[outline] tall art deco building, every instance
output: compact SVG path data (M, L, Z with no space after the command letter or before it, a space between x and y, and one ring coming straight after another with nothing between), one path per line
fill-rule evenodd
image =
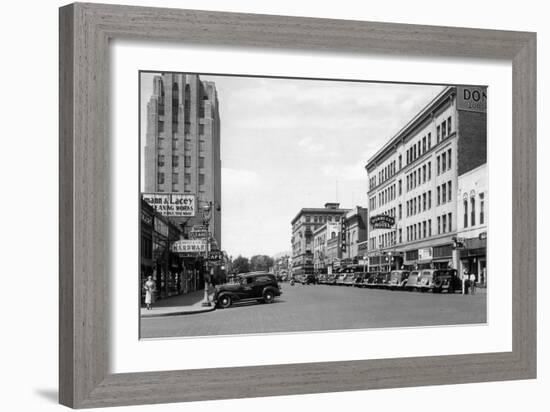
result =
M217 92L214 82L200 80L199 75L179 73L163 73L153 78L153 92L147 105L147 126L144 159L144 193L183 193L196 195L198 209L204 202L212 202L215 206L221 203L220 122ZM221 239L221 212L214 206L210 223L210 229L219 246ZM179 218L188 230L194 224L200 224L200 213L194 218Z

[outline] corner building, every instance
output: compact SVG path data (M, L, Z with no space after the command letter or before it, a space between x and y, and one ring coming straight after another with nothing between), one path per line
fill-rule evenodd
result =
M210 201L217 205L221 204L220 122L217 91L214 82L201 81L198 75L179 73L164 73L153 78L153 93L147 105L147 126L144 156L144 171L145 183L144 192L151 193L166 192L186 193L196 195L196 207L198 212L200 205ZM214 237L221 249L221 211L214 207L210 227ZM192 225L201 223L200 215L193 218L174 218L173 220L184 225L186 233Z
M292 236L291 240L292 246L292 275L314 274L314 232L323 225L333 223L339 223L350 209L339 209L339 203L326 203L324 208L303 208L298 213L291 221L292 227ZM331 233L328 239L324 239L330 244Z
M434 267L440 268L452 266L459 269L457 252L452 248L457 234L457 198L459 177L486 163L486 89L473 87L447 87L416 115L369 160L366 166L368 177L368 199L369 219L380 214L395 217L395 224L388 228L374 228L369 222L369 236L368 253L370 270L385 271L401 267L414 268Z

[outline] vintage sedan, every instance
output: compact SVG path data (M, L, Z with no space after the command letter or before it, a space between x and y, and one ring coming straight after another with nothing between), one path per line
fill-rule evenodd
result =
M358 273L357 272L354 278L354 286L359 287L364 287L364 284L363 284L366 273L362 272Z
M348 286L354 286L356 274L354 273L347 273L343 281L343 285Z
M390 272L378 272L375 278L374 285L374 286L379 288L383 288L388 286L390 278Z
M405 270L395 270L393 271L392 271L390 276L390 280L388 284L389 288L393 290L398 289L404 290L406 284L409 277L410 272Z
M441 293L443 290L453 294L455 290L460 288L460 282L457 275L457 271L454 269L427 269L420 272L417 284L417 288L422 291L431 291L435 293Z
M272 303L276 297L282 294L278 283L274 275L266 272L251 272L238 275L234 283L228 283L216 286L213 299L214 303L221 308L227 308L237 301L250 301L254 300L267 303Z
M376 272L368 272L364 275L363 280L363 286L368 287L373 287L373 286L375 283L376 277L378 273Z
M420 271L416 270L409 272L409 276L406 283L404 287L407 290L417 290L419 278L420 276Z

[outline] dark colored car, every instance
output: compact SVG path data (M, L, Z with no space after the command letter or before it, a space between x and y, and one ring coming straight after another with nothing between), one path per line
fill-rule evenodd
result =
M363 283L366 273L357 273L354 279L354 286L358 287L362 287L364 286Z
M301 284L304 285L317 284L317 279L315 275L313 274L307 274L303 276L301 280Z
M227 308L237 301L245 301L256 300L261 302L270 303L274 301L275 297L282 294L277 281L275 275L265 272L251 272L238 275L234 283L228 283L216 286L213 299L216 305L221 308Z
M374 286L379 287L384 287L388 286L390 279L390 272L381 272L377 274L374 282Z
M325 283L328 285L334 285L336 283L337 277L339 275L335 274L331 274L327 276L327 279Z
M440 293L445 290L449 293L454 293L455 289L460 288L460 282L457 276L456 270L452 269L430 269L420 271L417 283L417 288L422 291L430 290L435 293Z
M364 275L363 280L363 286L370 287L372 287L374 284L376 279L377 273L378 272L368 272Z
M410 272L405 270L395 270L391 272L390 279L388 286L392 289L404 289L405 286L407 282Z

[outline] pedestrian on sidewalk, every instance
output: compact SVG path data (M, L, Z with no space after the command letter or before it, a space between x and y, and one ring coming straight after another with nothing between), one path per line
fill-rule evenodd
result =
M152 276L148 276L147 280L144 285L145 293L145 300L146 308L147 310L151 310L154 297L154 293L156 290L156 284Z
M476 276L473 272L470 276L470 294L475 294L476 282Z

